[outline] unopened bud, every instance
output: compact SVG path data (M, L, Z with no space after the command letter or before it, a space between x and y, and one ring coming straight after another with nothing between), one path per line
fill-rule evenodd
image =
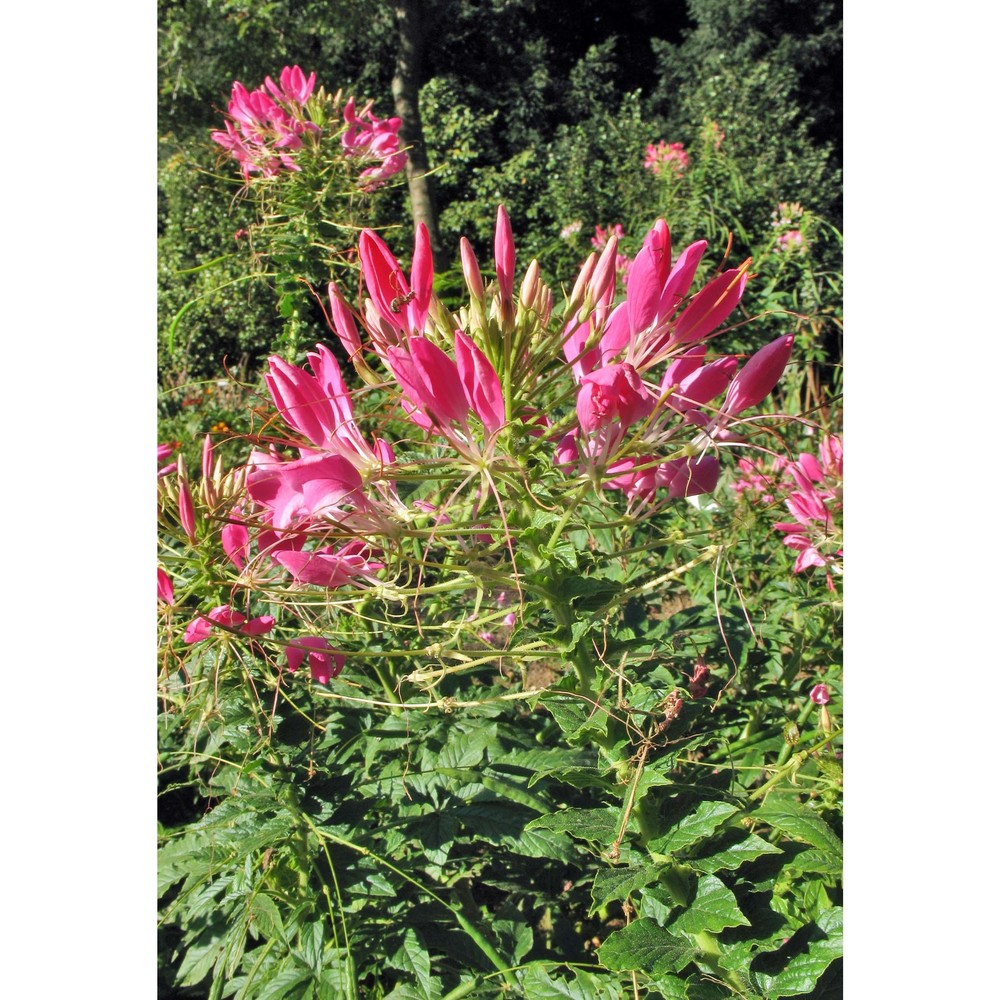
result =
M484 295L484 289L478 263L470 243L467 238L463 236L460 241L460 249L463 274L471 296L476 299L481 300Z
M182 528L192 543L197 542L195 514L191 492L185 472L183 456L179 456L178 461L178 514Z
M581 268L564 311L564 318L569 319L583 304L587 289L597 263L597 252L592 252L585 261Z
M210 434L206 434L203 444L202 457L202 476L205 480L211 478L214 461L214 449Z
M791 722L784 730L784 741L790 746L795 746L799 742L800 736L800 731L798 726L795 722Z
M616 260L618 241L617 236L611 235L597 263L589 288L591 302L608 304L614 299L616 279Z
M525 273L520 290L519 302L523 310L529 310L535 307L535 301L540 288L540 273L537 259L532 259Z

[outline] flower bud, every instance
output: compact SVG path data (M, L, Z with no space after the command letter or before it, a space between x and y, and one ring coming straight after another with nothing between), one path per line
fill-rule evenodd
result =
M484 295L484 289L478 264L474 252L468 239L463 236L460 241L460 250L463 274L471 296L476 299L481 300Z
M540 282L539 265L537 259L533 259L529 264L522 282L519 299L522 309L529 310L533 308L540 288Z

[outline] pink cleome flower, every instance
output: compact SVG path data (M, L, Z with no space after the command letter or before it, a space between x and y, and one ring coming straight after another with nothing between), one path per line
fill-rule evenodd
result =
M682 143L667 143L663 139L659 143L647 145L644 167L649 170L656 176L663 174L670 176L679 176L689 167L689 158Z

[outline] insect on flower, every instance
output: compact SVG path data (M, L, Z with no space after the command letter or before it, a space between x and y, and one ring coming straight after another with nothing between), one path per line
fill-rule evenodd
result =
M401 310L403 306L414 300L415 296L415 292L411 291L406 294L398 296L392 299L390 303L390 309L394 314L398 314Z

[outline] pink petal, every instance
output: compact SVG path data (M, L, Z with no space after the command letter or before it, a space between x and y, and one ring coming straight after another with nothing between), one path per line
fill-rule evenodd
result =
M455 353L457 369L470 407L480 418L490 435L495 434L506 422L502 388L498 377L490 362L467 335L461 331L455 331Z

